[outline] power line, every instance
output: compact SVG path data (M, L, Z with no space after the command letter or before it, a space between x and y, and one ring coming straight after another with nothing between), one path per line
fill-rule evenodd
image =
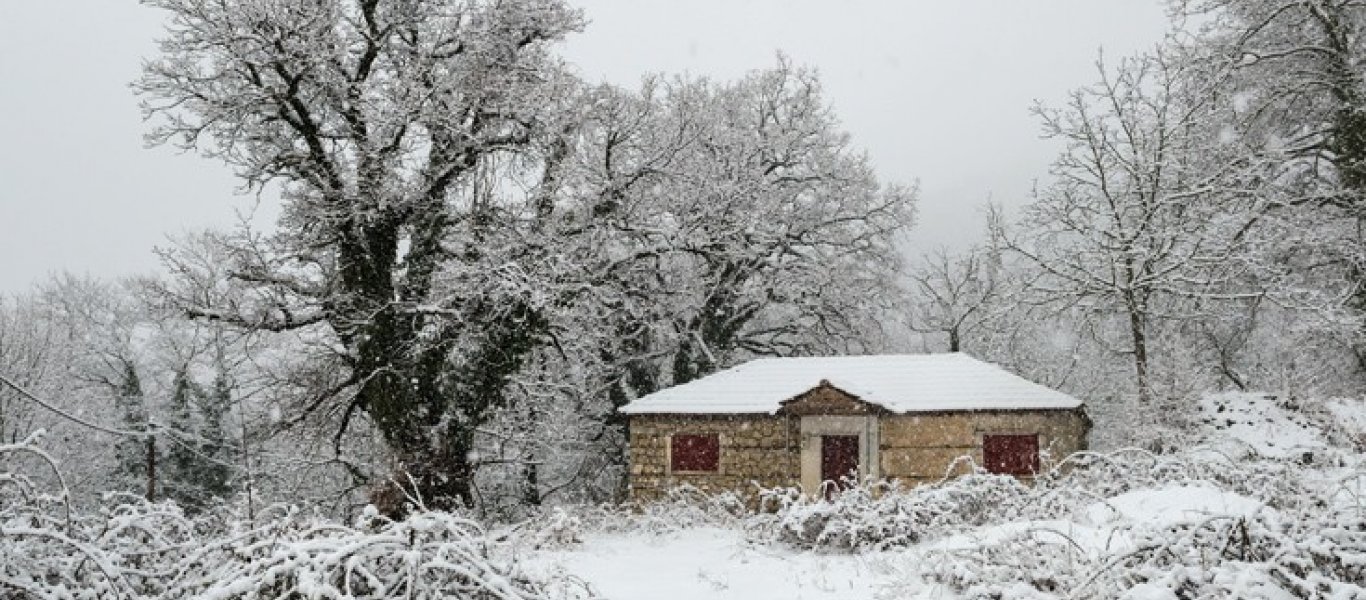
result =
M146 429L140 431L117 429L97 424L81 418L46 401L29 391L4 375L0 373L0 383L12 389L25 398L35 403L58 416L85 427L108 434L141 439L161 432L169 440L205 460L235 469L251 470L238 464L205 454L189 442L196 442L206 445L218 445L227 443L208 440L195 434L174 429L150 420ZM267 452L257 452L255 456L271 458L288 462L299 462L299 456L283 455Z
M144 438L151 431L135 431L114 429L87 421L45 401L0 373L0 382L14 390L22 396L36 403L46 409L70 421L95 430L119 436Z
M213 443L196 435L171 429L158 424L149 420L147 429L140 431L115 429L90 422L57 407L43 400L0 373L0 381L26 398L54 413L73 422L98 431L124 437L144 438L157 432L164 433L167 439L204 459L234 468L239 466L204 454L186 442L187 440L203 443Z

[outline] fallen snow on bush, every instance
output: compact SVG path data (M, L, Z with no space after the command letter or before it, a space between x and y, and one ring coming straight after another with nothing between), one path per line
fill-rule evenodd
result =
M251 520L227 513L189 519L172 503L150 503L133 496L107 495L104 509L91 514L74 514L65 503L65 489L48 495L23 473L8 470L19 455L33 456L55 468L55 464L37 447L38 435L18 444L0 445L0 598L7 600L178 600L188 598L207 600L265 599L269 598L373 600L405 599L532 600L564 597L578 589L570 579L535 579L521 571L519 554L477 522L453 513L419 511L403 521L389 521L369 510L357 524L342 523L296 507L277 507Z
M1126 524L1146 523L1151 526L1170 526L1199 522L1212 517L1226 517L1251 518L1264 511L1275 513L1260 501L1218 489L1207 484L1184 486L1169 486L1158 489L1145 489L1127 493L1094 503L1084 509L1085 521L1096 526L1116 526Z
M907 581L933 580L953 591L954 597L992 600L1084 598L1172 599L1255 598L1274 600L1293 598L1366 599L1366 495L1361 494L1366 477L1359 454L1329 444L1320 426L1264 395L1236 394L1206 398L1205 409L1222 417L1201 434L1216 447L1195 447L1178 454L1157 456L1131 450L1104 455L1080 455L1064 461L1066 469L1042 476L1022 497L1003 497L1004 508L991 523L908 549ZM1240 451L1219 442L1234 442ZM1259 410L1272 420L1255 417Z
M1334 398L1324 402L1324 406L1335 431L1342 437L1341 444L1360 452L1366 451L1366 399L1360 398Z
M1139 490L1094 503L1079 510L1073 519L1021 520L984 526L925 544L920 549L927 552L959 552L999 545L1012 540L1027 540L1034 544L1067 546L1093 557L1131 551L1134 547L1130 531L1136 527L1163 528L1196 523L1212 518L1246 518L1268 509L1259 501L1204 486L1175 486L1159 489Z

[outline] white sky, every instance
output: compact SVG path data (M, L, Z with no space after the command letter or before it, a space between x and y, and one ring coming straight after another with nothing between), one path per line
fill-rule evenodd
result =
M866 150L885 181L921 182L920 219L912 237L919 248L964 245L981 237L980 208L988 196L1008 206L1022 205L1036 178L1042 178L1057 147L1038 138L1038 125L1027 111L1035 99L1056 103L1068 89L1091 81L1099 47L1113 58L1153 46L1167 26L1159 0L846 0L578 0L592 23L564 46L564 54L590 80L633 85L647 72L684 72L729 79L774 64L778 50L820 71L829 99L859 148ZM144 149L141 136L145 130L128 83L137 77L142 59L154 55L161 13L128 0L32 0L5 2L0 13L0 294L20 292L57 270L111 278L157 268L152 246L165 244L166 235L235 221L237 212L250 209L254 199L233 195L237 185L227 166L168 148Z

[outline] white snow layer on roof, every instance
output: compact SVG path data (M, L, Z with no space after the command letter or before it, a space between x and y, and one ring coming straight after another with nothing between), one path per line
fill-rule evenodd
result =
M1070 409L1083 404L1069 395L1026 380L996 366L960 353L940 354L775 358L757 359L682 385L641 397L619 409L626 414L733 414L776 413L784 402L817 387L825 379L834 387L896 413L968 410Z

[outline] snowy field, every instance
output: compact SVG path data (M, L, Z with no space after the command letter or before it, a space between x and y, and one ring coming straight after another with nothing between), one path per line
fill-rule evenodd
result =
M566 550L539 553L530 560L544 573L569 573L581 578L593 592L607 599L666 599L707 598L724 599L789 598L862 600L883 597L878 592L897 574L884 554L850 555L823 555L749 543L741 530L704 526L661 534L590 534L577 546Z
M1174 486L1131 492L1089 505L1072 520L1025 520L985 526L909 548L846 554L793 549L750 541L740 529L700 526L662 533L591 533L568 549L538 552L529 558L531 570L543 576L572 574L598 597L613 600L648 599L669 600L699 598L729 599L784 598L828 599L954 598L961 597L944 585L925 582L918 568L932 564L950 567L954 553L967 553L1013 540L1027 539L1033 544L1067 548L1103 564L1137 549L1132 531L1152 532L1219 519L1236 519L1262 516L1275 521L1276 512L1257 500L1203 486ZM1166 598L1155 585L1138 589L1147 595L1134 598ZM1238 597L1259 597L1252 588L1233 588Z

